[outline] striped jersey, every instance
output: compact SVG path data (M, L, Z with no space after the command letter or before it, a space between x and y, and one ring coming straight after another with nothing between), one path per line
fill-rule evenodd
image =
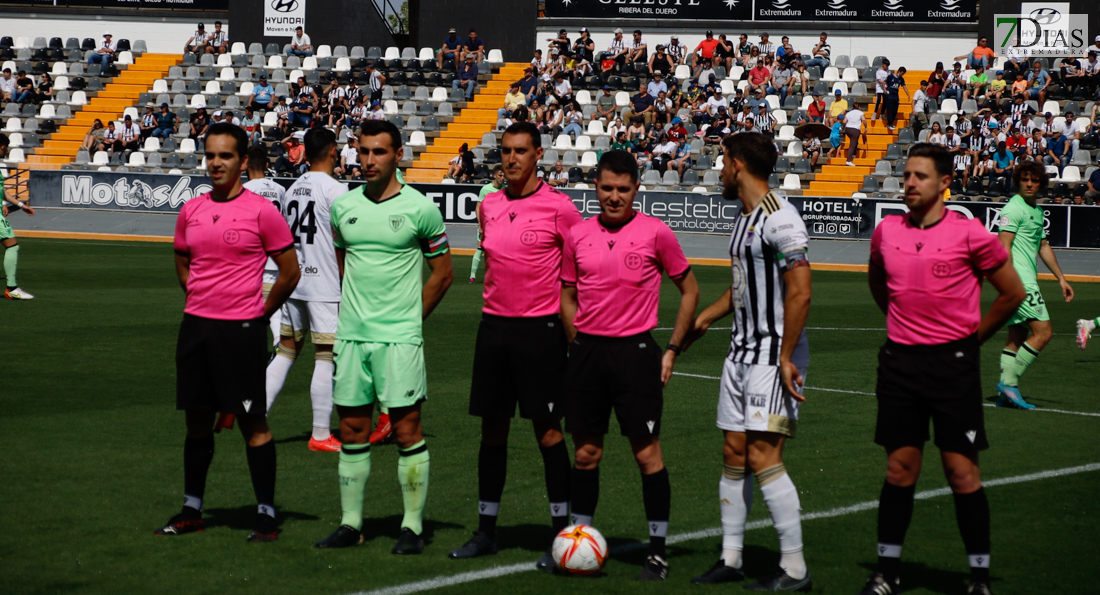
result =
M335 200L348 192L348 186L324 172L309 171L299 177L285 192L281 210L295 239L295 244L301 275L300 280L290 297L301 300L323 302L339 302L341 298L341 281L334 247L331 218L331 208Z
M804 262L808 243L808 232L796 208L774 192L769 192L755 209L747 213L741 212L734 226L730 243L732 278L731 297L734 316L729 359L737 363L778 366L784 329L784 305L787 288L783 275L791 263ZM802 368L808 363L808 344L803 330L792 361Z

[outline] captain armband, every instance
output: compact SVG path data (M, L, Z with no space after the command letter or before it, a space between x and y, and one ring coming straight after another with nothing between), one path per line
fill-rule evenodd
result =
M790 270L804 266L809 266L809 262L807 256L808 249L804 247L781 253L781 265L784 270Z

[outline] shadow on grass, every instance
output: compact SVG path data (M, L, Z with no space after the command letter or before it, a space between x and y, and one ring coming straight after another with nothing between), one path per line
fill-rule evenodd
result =
M923 588L933 592L945 594L962 593L969 585L969 573L930 567L921 563L907 562L903 561L900 566L899 575L901 579L903 591ZM860 565L867 569L869 575L875 572L876 563L861 563Z
M235 530L251 530L255 528L258 513L256 505L252 504L234 508L223 508L203 509L203 515L208 527L213 527L223 526ZM277 508L276 522L279 527L288 519L313 521L321 518L313 515Z
M364 518L362 532L368 542L378 538L388 538L395 541L400 537L403 514L396 514L385 517ZM435 530L462 529L463 525L426 519L423 524L423 531L422 536L426 545L431 543Z

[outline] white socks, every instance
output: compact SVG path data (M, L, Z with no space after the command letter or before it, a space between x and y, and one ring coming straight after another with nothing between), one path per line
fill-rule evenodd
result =
M313 413L313 439L320 441L327 440L331 435L331 417L333 409L333 379L334 365L332 359L332 351L318 352L310 387L310 391Z
M781 554L780 565L788 575L795 579L805 578L807 570L802 551L803 546L800 516L800 503L797 490L782 464L757 472L756 477L760 485L763 496L770 513L779 538Z
M269 328L270 328L274 343L277 347L281 339L281 326L282 318L281 309L274 312L269 321Z
M723 476L720 481L719 489L723 538L722 543L722 559L725 565L738 569L742 567L742 554L746 520L751 509L753 497L753 476L746 473L745 467L725 466Z
M293 348L288 349L280 344L276 349L276 354L267 367L266 376L267 410L269 414L285 383L286 378L298 354Z

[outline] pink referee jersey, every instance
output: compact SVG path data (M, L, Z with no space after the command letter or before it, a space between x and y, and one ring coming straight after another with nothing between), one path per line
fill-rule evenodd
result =
M579 305L574 323L579 331L593 336L626 337L649 331L657 326L662 271L668 273L671 279L680 279L689 272L690 266L673 232L659 219L637 213L624 226L608 228L596 216L572 228L567 236L564 248L561 279L564 284L577 286Z
M226 320L250 320L263 316L262 277L267 257L293 246L293 239L288 226L277 208L268 200L248 190L244 190L236 199L223 202L214 201L208 192L185 203L177 219L174 238L174 247L176 252L190 257L189 279L187 283L185 313L204 318Z
M888 338L897 343L912 345L935 345L962 339L976 332L981 318L980 297L983 271L994 269L1007 262L1007 253L996 235L988 232L979 220L970 218L948 209L939 223L924 229L913 226L908 215L887 216L874 231L871 244L871 261L886 270L889 301L887 320Z
M504 190L487 194L482 203L482 217L484 236L481 245L486 257L483 312L505 317L530 318L558 314L560 310L560 276L564 239L569 229L584 220L568 196L541 182L539 187L529 195L518 198L509 197Z

